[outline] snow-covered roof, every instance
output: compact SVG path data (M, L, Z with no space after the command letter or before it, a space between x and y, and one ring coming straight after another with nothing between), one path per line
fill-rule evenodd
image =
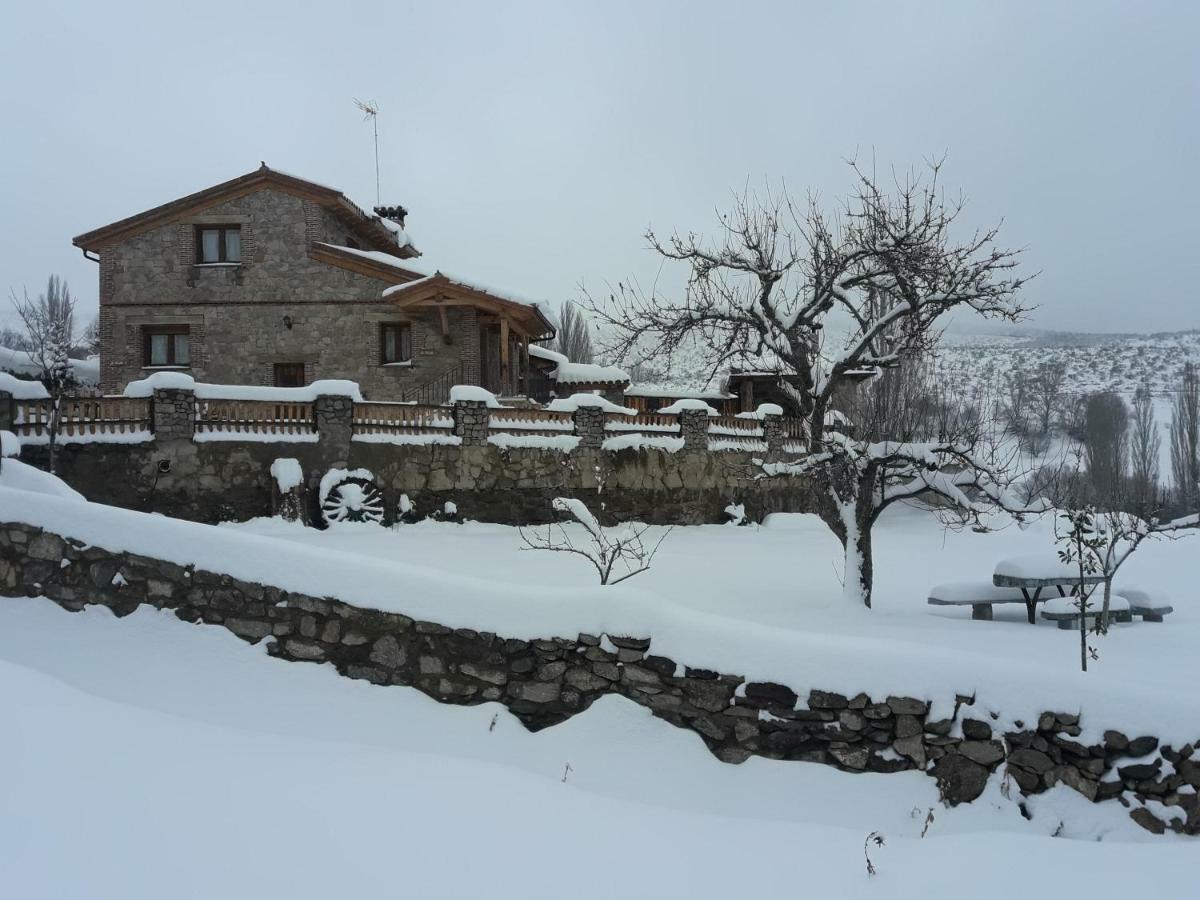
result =
M546 304L520 296L512 292L488 285L476 279L466 279L439 269L432 272L426 271L421 273L422 277L416 280L386 288L383 292L384 299L404 294L431 281L439 280L490 296L500 300L540 310ZM399 266L414 273L418 270L406 265Z
M721 390L709 388L696 388L683 385L678 386L657 384L640 383L631 385L625 389L624 394L628 397L641 397L663 399L679 399L690 398L706 400L721 400L734 399L735 395Z
M530 356L558 364L569 363L568 357L558 352L536 344L531 344L528 349Z
M41 368L28 352L0 346L0 372L7 372L19 375L36 377ZM99 356L91 356L84 360L71 359L69 363L72 374L77 382L88 385L99 384Z
M394 223L368 212L336 188L269 167L264 162L255 170L89 231L74 238L73 243L81 248L95 250L146 230L168 224L187 212L202 210L243 194L248 187L253 190L272 188L314 200L329 211L366 242L402 257L420 256L419 252L405 231Z
M557 365L554 375L557 382L563 384L628 384L629 376L625 371L615 366L604 366L600 365L568 362Z
M314 247L331 250L337 253L361 259L394 270L399 277L404 278L407 282L426 277L430 274L427 270L412 265L409 260L402 260L391 254L385 252L359 249L325 242L313 242Z

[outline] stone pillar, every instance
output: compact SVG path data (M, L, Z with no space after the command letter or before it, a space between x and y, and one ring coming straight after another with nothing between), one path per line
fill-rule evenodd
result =
M618 406L625 406L624 385L611 387L601 390L601 396L606 400Z
M764 414L761 418L761 423L763 434L763 439L770 453L778 453L782 451L785 436L783 428L782 416L777 414Z
M11 393L4 391L0 391L0 431L12 431L15 417L15 405L13 397Z
M486 446L490 428L489 425L490 415L486 402L459 400L454 403L454 433L462 439L463 446Z
M323 394L316 397L313 404L313 412L322 458L328 465L336 467L346 467L348 463L353 427L353 398L347 395Z
M591 406L580 406L574 411L573 418L575 434L580 440L578 445L579 449L590 450L599 450L602 446L605 435L605 413L602 408Z
M191 389L154 389L151 407L152 427L156 441L183 440L191 440L194 434L196 411L194 393Z
M709 417L707 411L700 409L682 409L678 414L680 425L680 432L684 442L684 450L689 451L708 451L708 439Z

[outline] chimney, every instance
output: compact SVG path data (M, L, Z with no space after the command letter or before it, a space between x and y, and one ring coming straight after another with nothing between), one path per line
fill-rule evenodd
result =
M397 205L393 206L377 206L373 208L374 213L382 218L395 222L402 230L405 226L405 219L407 215L407 210L402 206Z

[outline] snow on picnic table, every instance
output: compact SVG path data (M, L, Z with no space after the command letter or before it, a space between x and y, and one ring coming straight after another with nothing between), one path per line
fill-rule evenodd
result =
M994 567L994 576L1015 579L1040 580L1051 580L1065 583L1078 582L1080 578L1078 565L1065 563L1052 551L1044 553L1021 555L1000 560ZM1084 575L1084 581L1091 581L1098 576Z

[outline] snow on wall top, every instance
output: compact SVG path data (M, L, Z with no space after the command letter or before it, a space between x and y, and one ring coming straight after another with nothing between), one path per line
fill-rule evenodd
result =
M704 411L708 416L712 417L719 416L719 412L703 400L691 398L686 398L677 400L673 403L657 411L661 414L668 415L675 415L685 410L694 411Z
M300 485L303 481L303 470L298 460L294 458L277 458L271 463L270 472L280 493L285 493Z
M147 398L153 395L154 390L192 390L199 399L266 400L285 402L311 402L321 395L346 396L357 402L362 402L363 398L357 383L349 380L333 379L317 380L304 387L288 388L248 385L213 384L198 382L184 372L154 372L145 379L129 382L124 391L124 396L132 398Z
M21 448L21 443L18 437L13 433L6 430L0 431L0 458L10 458L19 456Z
M10 393L14 399L25 400L32 400L47 399L49 395L45 387L38 381L18 378L5 372L0 372L0 391Z
M451 403L464 402L481 402L486 404L488 408L503 408L494 395L483 387L472 385L455 385L451 387L449 398Z
M545 406L546 410L561 412L573 412L582 407L599 408L606 412L632 416L636 414L636 410L615 404L596 394L582 393L577 393L565 398L554 399Z

